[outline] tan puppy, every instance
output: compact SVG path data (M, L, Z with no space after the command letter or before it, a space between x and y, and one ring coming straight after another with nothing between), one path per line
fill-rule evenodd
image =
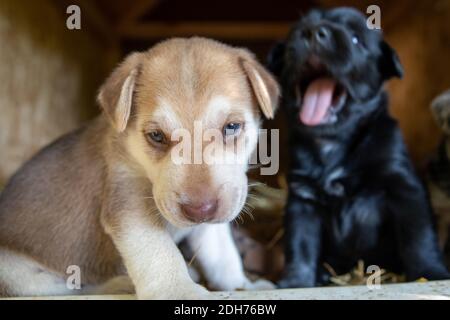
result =
M168 40L143 53L132 53L112 74L102 87L98 99L104 113L86 126L61 138L43 150L19 170L6 187L0 197L0 296L57 295L83 293L113 293L130 290L129 275L139 298L210 298L207 290L191 280L184 260L176 244L185 238L196 254L196 258L211 288L221 290L250 289L256 287L246 277L227 223L238 216L246 200L248 184L246 174L247 164L237 161L233 163L206 163L198 159L193 163L175 163L173 153L186 138L173 140L175 131L182 129L194 136L199 123L205 129L216 129L221 138L192 144L194 151L208 145L221 147L241 141L245 142L245 149L226 149L225 154L248 159L256 147L260 108L266 117L272 118L279 94L278 84L248 51L227 46L211 40L194 38ZM80 270L82 289L75 292L67 287L68 270Z

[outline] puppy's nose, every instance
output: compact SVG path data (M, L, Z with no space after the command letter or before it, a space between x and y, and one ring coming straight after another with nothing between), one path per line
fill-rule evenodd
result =
M323 44L321 43L325 43L329 41L331 35L331 31L327 27L323 26L319 26L321 27L316 28L314 33L314 37L317 42Z
M183 204L181 206L182 211L185 217L189 220L196 223L203 222L211 221L213 219L218 207L218 199L208 200L201 202L197 203L193 203Z

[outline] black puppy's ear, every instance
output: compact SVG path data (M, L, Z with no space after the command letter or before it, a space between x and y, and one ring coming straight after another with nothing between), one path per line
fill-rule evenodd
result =
M279 42L273 47L269 53L268 57L268 61L267 64L268 68L275 76L280 77L284 66L284 61L285 47L286 47L285 43L281 42Z
M403 78L404 70L399 58L395 50L388 45L385 41L382 41L380 46L381 46L382 55L381 66L381 71L385 80L387 80L393 77Z

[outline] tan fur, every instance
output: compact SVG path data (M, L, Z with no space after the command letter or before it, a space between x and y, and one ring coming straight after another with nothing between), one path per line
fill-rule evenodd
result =
M160 129L168 136L177 129L184 128L193 134L195 121L200 122L204 129L222 129L227 122L244 122L245 126L238 138L249 142L242 156L248 158L255 148L260 106L267 117L273 116L279 93L275 80L247 51L233 48L208 39L192 38L168 40L143 53L132 54L116 69L101 88L98 99L104 114L76 132L66 135L42 151L30 161L11 179L0 199L0 295L67 294L67 289L60 284L67 278L66 270L69 265L80 265L84 290L104 290L109 293L116 284L126 283L123 276L129 274L139 298L199 298L208 296L208 292L190 279L186 266L175 244L188 235L194 244L195 234L202 235L203 242L208 242L206 235L218 236L225 248L222 268L217 262L211 262L206 250L200 257L200 265L212 267L205 274L214 274L214 287L220 289L250 288L250 283L245 276L228 228L218 228L216 232L196 231L200 226L203 230L216 227L208 224L198 226L183 217L180 207L185 201L198 201L207 195L220 199L214 222L227 222L239 215L247 195L247 164L192 164L174 165L169 152L177 143L172 141L165 150L151 146L145 137L147 130ZM14 268L27 273L24 282L14 275ZM235 278L227 283L216 280ZM229 275L227 270L238 270ZM42 271L46 276L37 277ZM210 244L207 250L214 250ZM213 143L223 144L222 140Z

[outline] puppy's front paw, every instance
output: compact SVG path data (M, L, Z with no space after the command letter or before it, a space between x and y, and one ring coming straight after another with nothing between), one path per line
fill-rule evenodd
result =
M128 276L118 276L95 288L90 294L104 295L108 294L109 295L117 295L134 294L135 290L134 286L131 280Z
M183 300L213 300L217 299L212 293L202 286L197 284L196 284L189 286L182 289L176 294L176 298L174 299Z
M276 289L276 285L271 282L267 280L261 279L255 280L257 281L251 282L249 279L244 286L243 290L253 291L257 291L272 290Z
M137 296L138 300L214 300L218 298L214 295L205 288L197 284L190 284L188 285L181 285L177 287L172 290L164 290L164 288L155 289L151 290L138 291Z

